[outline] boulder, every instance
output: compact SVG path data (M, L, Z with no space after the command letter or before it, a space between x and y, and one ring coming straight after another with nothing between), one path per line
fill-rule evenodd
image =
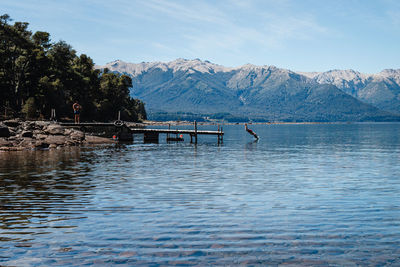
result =
M3 122L6 126L15 128L21 125L21 122L17 120L5 120L7 121L3 121Z
M44 140L44 142L50 145L52 144L59 145L64 145L66 142L66 138L65 136L57 135L48 135Z
M72 140L81 141L83 141L85 138L85 133L81 131L74 130L69 134L71 135L69 135Z
M16 131L11 128L9 128L10 138L12 136L16 136L17 135Z
M33 122L25 122L24 126L23 127L23 131L31 131L35 130L35 123Z
M106 138L95 136L86 135L85 139L85 143L88 144L103 144L112 143L116 143L118 142L108 138Z
M49 136L45 134L37 134L36 137L36 139L43 140L47 138Z
M0 147L0 151L21 151L27 149L24 147L18 146L20 147Z
M67 128L66 128L64 131L64 135L69 135L75 130Z
M27 137L32 138L33 136L33 132L31 131L23 131L21 134L22 137Z
M29 147L30 149L33 145L34 147L35 140L31 139L33 138L26 137L24 138L19 142L18 146L27 148Z
M48 125L45 129L45 132L51 135L64 135L64 133L65 129L61 126L57 124L52 124Z
M80 144L80 142L79 141L67 140L65 144L68 146L75 146Z
M43 141L39 141L41 140L37 141L36 140L35 147L38 148L48 148L49 146L49 144Z
M11 144L11 142L10 142L4 138L0 138L0 147L4 147L12 145Z
M49 147L49 149L53 149L57 148L57 145L55 144L50 144Z
M35 121L36 128L44 129L42 128L46 127L52 123L45 121Z
M0 125L0 137L8 137L10 136L10 132L8 128L9 127L3 126Z

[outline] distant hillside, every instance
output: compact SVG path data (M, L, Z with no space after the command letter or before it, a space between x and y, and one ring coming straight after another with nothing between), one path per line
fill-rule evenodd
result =
M133 64L117 60L99 68L107 68L113 71L129 75L132 79L133 86L131 92L132 96L142 99L145 103L150 119L163 114L189 113L193 115L217 117L234 120L291 121L361 121L372 120L376 121L399 120L399 117L362 102L331 84L321 84L315 79L317 75L310 77L284 69L277 68L273 66L256 66L248 64L237 68L229 68L214 64L207 61L179 59L168 63L157 62Z
M352 70L333 70L321 73L300 73L307 76L320 84L331 84L362 101L373 105L379 108L393 113L400 114L400 69L396 70L388 69L376 74L365 74Z

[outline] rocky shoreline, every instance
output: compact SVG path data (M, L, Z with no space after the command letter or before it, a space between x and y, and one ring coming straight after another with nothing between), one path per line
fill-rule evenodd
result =
M113 139L106 138L90 135L79 130L66 128L56 123L47 121L30 121L8 120L0 122L0 151L17 151L30 150L51 149L55 149L63 147L78 146L90 145L97 144L116 143Z

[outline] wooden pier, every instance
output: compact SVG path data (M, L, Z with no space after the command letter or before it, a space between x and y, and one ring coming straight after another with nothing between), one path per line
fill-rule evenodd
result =
M158 129L140 128L136 128L130 127L121 121L116 121L113 123L81 123L77 124L73 123L60 123L60 125L66 127L79 128L85 131L89 127L114 127L115 129L116 135L120 141L133 141L133 134L144 134L144 142L151 142L158 143L160 134L166 134L168 139L170 135L176 135L178 141L178 136L183 135L190 135L190 142L197 144L198 140L198 135L217 135L218 144L223 143L223 139L224 133L222 127L218 126L218 131L206 131L197 129L197 122L195 121L193 130L170 129Z

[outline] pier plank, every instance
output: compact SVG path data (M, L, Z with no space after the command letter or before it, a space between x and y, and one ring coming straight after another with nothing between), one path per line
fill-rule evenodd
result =
M123 128L129 131L133 134L143 134L148 137L149 136L157 136L157 139L159 134L167 134L167 139L170 134L180 135L187 134L191 136L191 143L193 136L197 144L197 135L214 135L218 136L218 143L223 142L223 137L224 133L220 127L218 127L218 131L214 131L200 130L197 129L197 123L195 122L194 130L180 129L164 129L139 128L129 127L122 122L118 124L114 123L81 123L77 124L73 123L60 123L61 126L68 127L116 127L119 129Z

